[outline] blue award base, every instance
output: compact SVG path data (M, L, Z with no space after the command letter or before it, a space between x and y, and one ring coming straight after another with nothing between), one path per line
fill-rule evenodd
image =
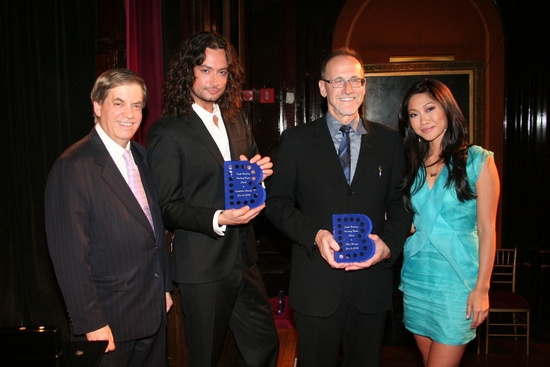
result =
M375 252L375 242L368 237L372 230L372 222L369 217L363 214L335 214L332 219L333 225L333 236L340 246L341 250L339 252L335 252L334 257L336 262L340 263L363 262L373 257Z
M255 163L251 163L248 161L226 161L224 165L225 209L237 209L248 205L252 209L262 205L265 201L266 197L266 193L264 188L261 184L263 177L263 172L259 166Z

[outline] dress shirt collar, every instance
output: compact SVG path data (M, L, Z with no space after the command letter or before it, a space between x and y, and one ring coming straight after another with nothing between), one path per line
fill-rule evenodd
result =
M193 109L201 119L202 120L206 122L213 122L213 117L214 115L218 118L218 122L223 120L222 119L222 118L220 110L218 104L214 104L213 107L213 112L210 112L206 110L197 104L193 102L192 107Z
M222 119L220 110L218 105L214 103L213 113L208 112L198 105L193 103L192 107L202 121L212 137L218 147L221 154L224 160L227 161L231 160L231 155L228 136L223 119ZM216 116L218 118L217 125L213 122L213 116Z
M125 148L124 148L119 145L112 139L108 136L98 123L96 123L95 128L99 136L106 148L109 154L115 163L115 164L127 182L127 171L126 164L123 157L124 150L129 150L131 153L130 147L130 140L127 144ZM131 154L130 155L133 161L133 155Z
M339 130L342 125L343 124L328 112L327 111L326 117L327 125L329 129L331 136L337 136L340 132ZM351 130L356 133L361 135L367 133L367 132L362 122L362 120L359 116L349 124L351 126Z
M118 144L111 138L109 137L98 123L96 122L95 127L100 137L106 148L115 161L115 162L123 156L124 150L130 150L130 140L127 144L125 148L122 147Z

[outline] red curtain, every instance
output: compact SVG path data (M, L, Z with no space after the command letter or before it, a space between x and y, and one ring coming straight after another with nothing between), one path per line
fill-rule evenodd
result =
M145 80L148 91L148 97L141 126L134 138L138 142L144 145L147 132L149 128L160 116L162 108L162 97L161 93L164 76L163 63L162 20L162 0L125 0L126 18L127 68L137 73Z

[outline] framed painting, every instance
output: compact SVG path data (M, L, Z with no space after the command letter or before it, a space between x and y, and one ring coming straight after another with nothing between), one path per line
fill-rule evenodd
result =
M382 123L397 129L398 112L401 101L406 91L416 82L425 78L432 78L440 80L449 87L469 124L469 138L471 143L481 144L482 108L482 75L483 65L482 61L448 61L444 62L412 62L381 64L365 64L366 90L365 99L363 105L363 115L369 120Z

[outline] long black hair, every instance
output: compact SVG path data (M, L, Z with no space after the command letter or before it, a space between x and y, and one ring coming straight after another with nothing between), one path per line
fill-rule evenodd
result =
M222 36L215 32L200 32L181 44L172 59L163 86L163 115L172 115L178 117L189 117L192 112L192 105L194 101L191 95L191 89L195 81L194 72L194 67L201 65L204 61L206 48L217 50L221 49L225 51L229 72L228 82L224 93L217 102L222 112L229 122L238 117L243 103L241 93L244 80L244 73L236 52L232 45Z
M450 89L443 83L434 79L424 79L412 85L406 93L399 108L398 123L399 131L403 138L407 154L407 173L401 186L404 193L405 207L412 212L411 196L418 192L425 182L426 174L426 169L424 162L429 149L429 143L417 135L410 125L409 108L410 99L417 94L427 93L443 107L447 120L447 128L442 139L442 151L440 157L449 173L445 186L449 187L454 183L458 199L462 202L476 198L469 184L466 169L469 143L468 138L469 131L467 122ZM419 182L414 186L415 179L420 171Z

